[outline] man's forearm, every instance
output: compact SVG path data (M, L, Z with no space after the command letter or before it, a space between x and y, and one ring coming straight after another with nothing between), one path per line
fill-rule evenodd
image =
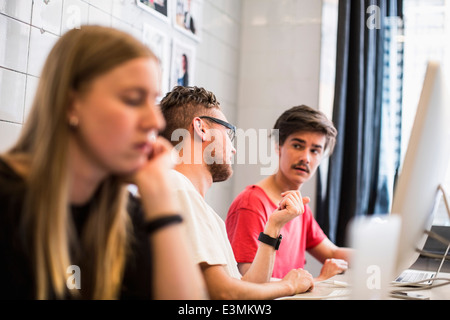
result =
M255 283L260 283L269 282L272 276L275 260L276 255L276 251L274 247L261 242L260 241L259 246L254 259L250 266L247 270L245 274L243 274L243 280ZM264 229L264 233L270 237L275 238L279 236L281 228L278 227L273 223L269 220Z

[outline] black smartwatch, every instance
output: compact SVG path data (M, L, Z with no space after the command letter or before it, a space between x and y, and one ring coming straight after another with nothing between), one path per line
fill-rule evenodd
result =
M274 247L276 251L277 250L278 250L282 239L282 235L280 234L278 238L273 238L261 232L259 235L258 240L259 241L266 244Z

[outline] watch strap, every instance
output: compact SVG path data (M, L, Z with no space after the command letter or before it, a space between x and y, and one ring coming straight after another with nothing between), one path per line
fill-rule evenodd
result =
M280 233L279 237L275 238L273 238L261 232L259 235L258 240L259 241L266 244L274 247L276 251L277 250L278 250L282 239L282 235Z
M147 222L145 222L144 227L144 231L148 234L152 234L161 229L166 227L170 225L182 223L183 219L181 215L177 214L173 214L175 215L162 216L151 221Z

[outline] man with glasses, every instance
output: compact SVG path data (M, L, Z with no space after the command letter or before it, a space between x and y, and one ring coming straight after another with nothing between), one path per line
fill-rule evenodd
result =
M309 273L301 269L293 269L280 281L270 282L276 250L281 238L276 239L275 244L270 241L287 222L303 213L303 201L298 191L286 192L279 207L268 220L263 233L260 246L251 267L243 277L240 273L231 246L227 237L224 220L205 202L205 194L213 183L227 180L232 174L231 160L236 151L232 145L236 127L228 123L214 94L202 88L177 86L161 100L161 109L166 121L166 128L162 134L166 139L171 141L182 160L174 169L172 178L176 187L174 192L185 215L188 237L191 243L195 260L200 265L211 299L272 299L304 292L313 287L313 279ZM196 154L198 149L203 153L200 162Z

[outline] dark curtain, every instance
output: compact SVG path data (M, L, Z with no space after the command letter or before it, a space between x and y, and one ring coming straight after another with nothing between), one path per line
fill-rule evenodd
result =
M346 231L348 223L355 216L372 214L378 211L389 212L389 203L386 199L389 195L386 190L386 185L380 179L380 159L383 98L383 81L386 71L385 51L386 47L385 32L388 17L401 16L402 8L402 0L385 0L375 1L353 0L339 0L339 7L335 91L333 121L338 131L335 151L329 160L326 178L321 177L324 173L319 169L316 218L324 231L333 242L340 246L346 245Z

